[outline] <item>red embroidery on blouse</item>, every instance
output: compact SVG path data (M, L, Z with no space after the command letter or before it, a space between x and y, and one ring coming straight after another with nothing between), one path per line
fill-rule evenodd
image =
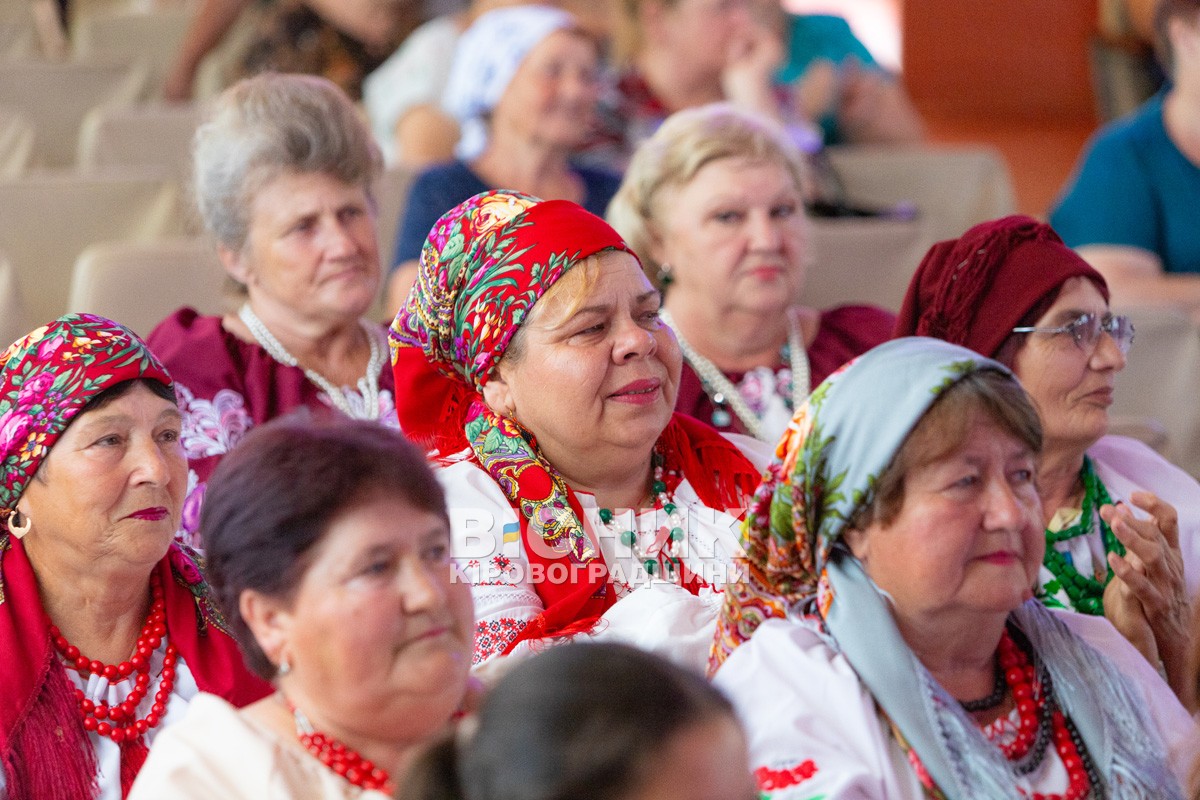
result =
M754 774L760 790L767 791L774 791L796 786L817 774L818 768L814 761L810 759L792 767L776 770L765 767L759 767Z
M529 621L508 617L502 617L490 620L480 620L476 624L473 664L478 664L492 657L505 651L509 644L518 637L527 625Z

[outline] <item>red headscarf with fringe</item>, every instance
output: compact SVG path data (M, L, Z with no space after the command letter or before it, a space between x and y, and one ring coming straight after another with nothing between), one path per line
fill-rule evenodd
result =
M73 688L51 642L36 575L20 541L8 533L0 513L0 652L0 764L4 770L7 800L37 800L96 797L98 791L96 755L83 725ZM171 386L170 376L137 336L116 322L92 315L68 315L40 328L10 346L0 358L0 509L10 512L59 437L93 397L124 380L146 378ZM217 694L238 706L268 695L272 688L248 672L237 647L212 602L194 558L173 544L157 567L164 588L168 633L201 690ZM121 794L126 794L147 754L141 738L121 743Z
M508 647L522 640L587 631L616 599L603 559L584 533L582 508L560 474L542 457L532 434L513 420L497 416L485 404L480 392L539 298L571 268L604 249L633 253L609 225L573 202L541 200L512 191L495 190L476 195L448 212L436 223L424 247L416 284L390 330L398 414L403 431L444 458L470 446L472 457L496 480L519 515L525 552L536 570L562 564L571 580L538 582L537 589L545 610ZM676 414L658 439L669 492L685 477L707 507L722 509L743 508L758 482L759 474L739 450L709 427ZM683 575L683 586L695 592L703 585L695 576Z

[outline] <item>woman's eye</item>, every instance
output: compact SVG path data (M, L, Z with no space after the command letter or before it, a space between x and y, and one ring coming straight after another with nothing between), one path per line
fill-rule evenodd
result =
M448 544L440 543L426 548L423 553L423 557L426 562L440 564L449 562L450 558L450 549Z
M1013 472L1013 478L1014 482L1022 484L1031 483L1035 480L1035 471L1031 468L1021 468Z
M734 224L740 222L744 216L741 211L729 210L716 212L711 217L716 221L723 224Z
M391 567L390 562L383 560L370 562L363 570L363 574L373 576L382 575L387 573Z
M772 208L770 213L772 218L781 219L791 218L796 212L796 205L788 203L789 204L781 204Z
M100 438L95 441L94 445L105 447L119 446L122 441L122 437L116 434L111 434Z
M969 488L978 484L980 479L978 475L972 474L968 474L960 477L952 483L952 487L957 488Z

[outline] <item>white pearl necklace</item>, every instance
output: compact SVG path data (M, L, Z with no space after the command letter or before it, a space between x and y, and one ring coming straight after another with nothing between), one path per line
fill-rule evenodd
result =
M379 380L383 364L383 354L385 350L382 331L370 323L360 320L360 324L367 336L370 350L369 360L365 374L357 383L358 391L357 395L348 387L338 387L322 375L308 368L302 368L307 378L323 391L331 404L349 418L377 421L379 417ZM286 366L299 367L299 362L277 339L250 307L248 302L239 309L239 316L256 340L273 359Z
M707 394L718 405L727 404L747 431L754 437L765 441L762 426L762 418L751 409L737 388L713 362L696 351L681 334L675 322L665 309L660 312L660 318L674 332L684 358L697 373ZM797 315L787 312L789 359L792 376L792 386L791 395L793 412L802 405L810 390L811 372L800 324Z

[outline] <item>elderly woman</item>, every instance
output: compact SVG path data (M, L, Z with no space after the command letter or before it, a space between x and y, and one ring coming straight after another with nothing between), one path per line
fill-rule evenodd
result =
M618 186L620 177L607 171L573 163L571 158L592 132L595 106L600 92L598 44L585 33L574 16L550 5L531 5L494 9L480 16L460 38L442 102L459 123L463 135L456 149L457 160L431 167L415 178L399 229L394 258L397 265L389 281L389 308L399 310L412 284L425 237L440 216L455 205L490 188L507 187L550 199L566 199L580 204L596 215L602 215Z
M499 191L476 196L443 215L428 237L417 284L391 329L397 382L413 394L398 405L402 424L420 439L430 438L444 461L439 474L456 517L453 549L473 585L477 617L476 662L584 632L621 638L702 665L727 569L738 547L733 525L758 478L757 470L737 448L708 427L673 413L681 359L673 337L658 317L660 299L627 246L609 226L574 203ZM431 364L451 379L429 375Z
M186 487L186 463L180 443L181 420L168 374L139 338L114 322L91 315L68 315L38 329L11 345L0 357L0 651L0 795L10 800L124 797L159 732L178 721L199 690L210 692L237 706L259 699L269 689L245 671L224 621L215 608L192 555L173 543Z
M465 699L470 662L472 610L469 587L456 578L450 555L449 525L442 493L421 452L399 435L363 421L333 420L322 423L300 417L282 419L257 429L214 473L201 527L215 593L252 670L275 684L276 693L239 711L219 698L200 695L186 718L149 758L131 798L383 798L425 740L444 730Z
M897 335L933 335L995 358L1010 367L1025 387L1041 417L1046 440L1038 478L1047 542L1045 562L1039 574L1037 594L1047 604L1106 617L1156 665L1161 661L1171 685L1185 697L1189 621L1188 600L1200 586L1200 484L1141 443L1124 437L1106 436L1115 377L1123 367L1134 332L1127 318L1109 314L1106 280L1063 243L1049 226L1026 217L1014 216L975 226L958 239L935 244L922 262L911 283L897 325ZM1130 516L1132 505L1152 516L1137 524L1135 536L1123 537L1113 519Z
M637 151L607 217L639 255L650 276L665 293L665 320L677 336L685 359L676 408L721 430L749 434L768 442L775 442L810 389L847 360L890 338L893 315L875 307L848 305L822 311L798 305L810 257L803 199L802 156L780 129L769 121L727 105L717 104L676 113Z
M174 375L184 418L183 443L191 471L183 524L185 536L194 544L199 510L209 473L249 428L299 406L335 410L343 415L395 426L391 372L387 370L384 328L365 319L379 288L380 266L370 185L381 166L378 150L350 100L328 81L313 77L267 74L238 83L223 94L193 142L195 199L207 228L217 242L218 255L237 288L237 311L223 316L201 316L189 308L181 309L151 332L148 342Z
M459 798L463 800L540 800L557 797L578 800L753 800L757 797L747 761L745 738L729 701L701 677L651 654L620 644L588 643L558 647L517 666L490 691L479 712L477 725L469 736L444 741L415 766L402 796L408 800Z
M1198 739L1190 717L1147 662L1102 619L1050 610L1031 598L1044 547L1036 483L1041 434L1038 416L1011 372L965 349L932 339L910 338L881 345L826 381L796 416L748 512L746 580L728 588L714 649L717 685L731 695L746 721L759 787L768 797L887 798L1177 798ZM1133 534L1131 522L1121 518L1113 525Z

